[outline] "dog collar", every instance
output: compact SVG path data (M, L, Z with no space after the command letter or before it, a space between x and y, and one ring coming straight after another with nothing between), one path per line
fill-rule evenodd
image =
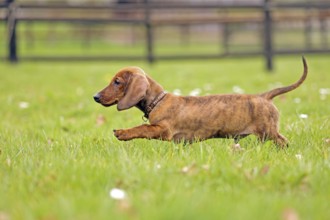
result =
M157 95L155 99L146 107L144 116L143 117L147 119L149 118L149 115L156 105L166 96L166 92L162 91L159 95Z

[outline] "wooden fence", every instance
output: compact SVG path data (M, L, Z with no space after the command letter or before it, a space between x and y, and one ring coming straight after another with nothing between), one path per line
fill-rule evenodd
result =
M17 51L17 24L20 22L54 22L89 23L124 24L131 24L139 26L145 30L145 41L146 53L143 55L131 55L117 56L113 55L101 56L28 56L23 59L30 60L140 60L147 59L150 63L159 60L184 59L206 59L227 57L234 56L264 56L265 60L265 65L268 70L273 70L273 55L279 54L330 53L330 48L328 45L328 26L330 15L330 1L321 1L317 2L313 1L297 3L283 3L270 0L257 1L256 3L244 3L208 2L196 3L180 1L172 2L145 0L127 4L106 4L76 5L49 3L18 3L14 0L7 0L0 4L0 8L4 9L5 13L0 13L0 20L6 22L7 38L7 59L11 62L16 62L21 59ZM155 50L153 29L167 25L219 24L223 25L223 42L225 49L227 46L228 32L226 26L234 23L248 23L261 25L263 32L261 35L263 45L261 50L255 51L248 50L237 52L231 52L226 50L217 54L171 55L155 55ZM293 20L305 22L305 31L306 47L299 49L276 49L274 45L274 25L278 22L293 21ZM311 18L307 13L293 14L291 10L302 10L306 11L313 10L317 11L317 19L320 24L323 38L322 42L323 46L317 49L309 48L311 36L310 27ZM222 13L210 14L199 16L198 12L202 10L211 10L226 11L226 17ZM165 12L179 10L183 11L188 10L193 11L193 13L169 14ZM229 11L238 10L242 12L237 16L228 15ZM255 11L248 15L244 15L244 11Z

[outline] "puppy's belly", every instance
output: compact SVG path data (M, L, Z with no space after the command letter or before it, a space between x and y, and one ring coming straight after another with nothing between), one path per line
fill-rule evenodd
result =
M252 132L246 131L248 130L239 131L235 131L225 132L217 129L213 130L209 129L199 129L194 131L188 130L183 130L177 131L173 134L173 138L172 138L175 142L179 142L183 141L188 142L200 141L212 138L232 138L237 136L250 134Z
M172 136L174 141L194 141L205 140L211 138L233 138L239 136L252 134L254 131L254 129L251 116L247 114L243 116L244 120L238 117L220 117L211 119L207 118L202 118L193 120L193 122L188 123L185 121L176 124L176 126L172 128Z
M173 136L173 140L176 142L187 141L185 142L201 141L212 137L215 132L205 131L192 131L186 130L184 131L180 130L182 131L177 131Z

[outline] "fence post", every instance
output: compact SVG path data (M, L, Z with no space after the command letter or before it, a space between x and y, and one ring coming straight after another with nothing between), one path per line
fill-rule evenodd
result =
M153 39L152 26L150 20L150 13L149 2L148 0L144 0L144 5L145 9L144 14L145 12L145 22L147 46L147 59L149 63L152 63L154 61L153 48Z
M273 56L272 37L272 20L271 11L270 0L264 0L264 44L264 54L266 61L266 67L268 71L272 71L273 69Z
M17 52L16 33L16 25L17 23L15 15L16 11L16 6L14 0L6 0L7 7L8 11L7 20L8 42L8 60L13 63L16 62L17 62Z

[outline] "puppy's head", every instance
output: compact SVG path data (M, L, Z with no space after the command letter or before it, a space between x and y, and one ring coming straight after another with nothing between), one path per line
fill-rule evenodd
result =
M118 111L127 109L132 107L144 98L149 87L149 83L147 79L146 75L142 69L138 67L126 67L118 72L113 78L108 86L94 96L94 100L99 103L106 107L111 106L117 104Z

